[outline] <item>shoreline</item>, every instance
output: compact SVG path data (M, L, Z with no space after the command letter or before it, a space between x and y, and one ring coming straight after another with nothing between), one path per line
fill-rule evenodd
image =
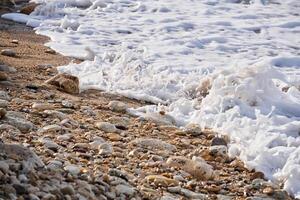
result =
M88 199L93 199L92 191L88 194L81 191L79 181L84 181L89 185L97 185L97 189L102 188L94 180L99 176L106 188L102 194L108 199L114 199L108 195L118 195L117 186L122 185L126 186L125 198L132 195L137 199L144 197L155 199L164 197L189 199L193 195L208 195L208 199L226 199L225 195L233 199L246 199L254 196L266 198L275 195L287 194L278 188L273 188L273 191L263 191L271 187L266 182L256 180L263 176L258 173L248 171L238 159L229 159L225 155L211 156L211 142L217 136L213 133L194 132L196 133L183 132L172 126L162 125L130 116L125 112L115 112L108 104L113 100L122 102L128 107L136 107L141 106L142 102L115 95L110 95L101 91L93 90L88 90L76 95L71 95L44 86L45 81L57 74L56 66L66 64L71 60L56 53L47 53L48 48L42 45L47 41L46 37L35 34L32 29L20 24L0 19L1 26L7 25L6 29L0 28L0 50L8 48L15 49L17 57L9 57L0 55L0 60L4 65L15 67L18 72L8 72L9 80L4 83L0 81L0 88L8 93L11 98L6 111L13 111L25 114L26 118L34 124L34 128L26 134L16 132L13 138L6 130L1 130L3 143L24 143L33 149L46 165L58 160L62 163L64 170L56 173L60 180L72 186L75 194L86 195ZM196 181L195 177L187 176L176 168L172 170L165 165L165 161L172 156L183 156L191 159L192 155L201 156L220 174L219 180L207 181ZM153 138L176 147L177 151L172 153L166 148L158 150L143 150L143 147L137 147L131 142L146 137ZM100 121L111 122L118 118L117 123L125 123L124 130L120 129L106 132L96 127L95 122ZM99 149L93 150L90 145L96 141L95 136L103 138L112 151L107 155L99 155ZM49 109L60 112L69 116L62 120L48 116L44 117L44 111ZM128 179L125 184L113 173L118 169L126 172L126 177L133 177L132 181ZM71 172L66 169L71 164L80 168L80 176L70 177ZM36 110L32 107L34 103L47 104L47 109ZM170 192L170 188L176 183L186 190L175 190L178 192ZM43 128L55 124L61 128L57 131L50 129L43 132ZM152 175L160 175L165 177L161 183L159 177L153 178L161 184L146 178ZM71 138L61 140L61 135L72 134ZM262 186L252 187L254 179ZM71 108L63 104L67 102L72 103ZM39 140L46 137L52 141ZM18 44L13 44L12 40L18 40ZM91 176L91 180L85 180L86 176ZM120 182L116 185L110 184L114 181ZM68 152L68 156L64 157L64 152ZM62 123L66 118L70 121ZM48 191L52 196L56 195Z

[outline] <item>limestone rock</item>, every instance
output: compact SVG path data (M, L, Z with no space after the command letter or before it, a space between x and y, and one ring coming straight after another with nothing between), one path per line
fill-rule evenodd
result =
M12 57L16 57L16 52L14 50L10 49L5 49L1 50L1 55Z
M0 72L0 81L4 81L8 80L8 76L5 72L1 71Z
M56 86L59 90L72 94L78 94L79 92L79 79L76 77L68 74L62 73L63 74L59 74L46 81L46 83L52 85Z
M102 130L102 131L110 133L117 132L117 127L116 129L115 125L112 124L107 122L96 122L95 126L100 130Z
M4 108L0 108L0 119L4 118L6 114L6 110Z
M29 3L27 4L20 9L20 13L27 14L25 15L30 15L35 9L38 5L39 4L33 3Z
M214 178L214 172L211 165L207 164L204 160L200 158L195 157L194 156L192 160L182 156L173 156L169 158L168 159L166 162L169 167L174 167L179 168L185 171L191 175L198 180L209 180Z
M151 150L162 150L170 152L177 150L175 146L163 141L158 139L146 138L140 138L133 140L131 143L139 147L144 148Z
M144 180L149 183L153 183L157 186L169 187L173 186L177 186L179 183L179 182L173 179L165 177L166 176L158 175L150 175L148 176L144 179Z
M126 111L128 108L128 106L124 103L120 101L110 101L108 105L108 106L112 111L121 112L126 112Z
M3 119L3 121L4 121L9 124L19 129L22 133L28 132L33 129L34 125L23 116L22 115L21 113L17 112L10 111L9 110Z

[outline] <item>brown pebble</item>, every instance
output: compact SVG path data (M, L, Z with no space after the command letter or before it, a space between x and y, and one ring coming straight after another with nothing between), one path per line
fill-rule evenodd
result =
M258 179L264 179L264 174L261 172L253 172L255 173L251 174L251 178L250 176L251 180Z
M0 81L4 81L8 80L8 75L4 72L0 71Z
M273 188L268 186L269 187L264 188L263 191L264 194L271 195L274 193L274 189Z

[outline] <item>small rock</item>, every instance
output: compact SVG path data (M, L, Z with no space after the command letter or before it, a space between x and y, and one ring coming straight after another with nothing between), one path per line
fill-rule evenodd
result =
M65 135L61 135L57 136L57 140L60 141L69 141L72 137L72 135L70 134L63 134Z
M33 103L32 108L39 111L50 110L54 108L53 105L44 103Z
M192 160L182 156L173 156L169 158L168 159L166 162L169 167L176 167L181 169L190 174L195 178L199 180L209 180L214 178L214 172L211 165L207 164L204 160L200 158L195 157L194 156Z
M80 173L81 169L82 168L75 165L68 165L64 167L64 170L68 172L74 176L76 176Z
M222 145L227 146L227 143L225 139L220 137L214 137L211 141L211 146L217 146Z
M206 200L207 198L207 196L206 195L201 193L197 193L187 189L182 188L178 186L176 187L170 187L169 186L168 191L172 193L177 193L182 195L188 198L189 199Z
M1 71L0 72L0 81L7 81L8 80L8 76L5 72Z
M55 134L60 133L62 132L62 127L58 125L54 124L52 125L48 125L39 129L38 132L41 133L57 133Z
M16 56L16 52L14 50L10 49L4 49L2 50L1 51L1 55L12 57L15 57Z
M117 185L115 188L117 196L121 196L119 195L124 194L128 196L133 196L135 192L135 190L131 187L127 185L119 184L121 185Z
M95 125L97 128L105 132L111 132L109 133L117 132L117 127L116 129L115 125L112 124L107 122L97 122Z
M9 111L2 120L9 124L17 128L22 132L24 133L28 132L33 129L34 125L24 117L22 113L10 111Z
M139 147L144 148L151 150L162 150L170 152L177 150L175 146L163 141L158 139L146 138L140 138L133 140L131 143Z
M19 44L19 41L17 40L12 40L11 43L15 44Z
M263 189L263 193L268 195L272 195L274 193L274 189L271 187L267 187Z
M0 99L8 101L10 101L10 98L8 94L4 91L0 91Z
M0 108L7 108L8 104L8 101L0 99Z
M2 108L0 108L0 119L4 118L6 114L6 109Z
M130 121L131 120L127 117L112 117L110 118L109 119L110 123L114 124L118 129L122 129L123 130L128 128Z
M29 199L32 200L40 200L40 198L34 194L29 194Z
M196 124L188 124L184 129L184 131L188 134L192 135L193 136L198 136L202 134L202 130L200 126Z
M46 52L44 53L52 54L56 54L56 52L52 49L48 49L44 51Z
M128 106L124 103L120 101L110 101L108 105L108 106L112 111L119 112L126 112L128 108Z
M177 186L179 183L179 182L173 179L171 179L161 175L150 175L146 177L145 177L144 181L148 182L149 183L153 183L157 186L169 187L173 186Z
M71 186L73 185L69 185L69 184L64 186L59 190L65 195L71 195L75 194L75 191L73 187Z
M145 120L151 121L157 124L162 125L176 125L176 121L172 116L165 113L165 112L162 111L157 113L156 112L152 112L144 114L140 119Z
M108 156L106 155L111 155L113 151L112 145L111 145L108 143L104 143L100 145L99 148L99 153L100 155L104 155Z
M258 179L264 179L264 174L262 172L256 171L258 172L253 172L255 173L251 174L250 178L251 180Z
M64 108L74 108L74 106L72 102L71 101L63 100L62 103L61 103Z
M7 72L16 72L17 71L14 67L10 67L6 65L0 64L0 71Z
M14 189L15 187L16 192L18 195L22 195L27 193L27 190L24 184L13 184Z
M63 74L59 74L46 81L47 84L53 85L57 87L57 89L58 89L65 92L73 94L78 94L79 92L79 80L77 77L67 74L61 73Z
M33 3L29 3L27 4L20 9L20 13L27 14L25 15L30 15L35 9L38 5L39 4Z
M89 143L91 148L94 149L99 149L99 146L104 143L105 143L105 140L102 138L95 138L97 139L93 139L95 140Z
M9 165L4 161L0 161L0 169L3 173L8 174L9 172Z
M216 146L211 146L209 149L209 154L213 156L218 156L225 157L229 156L227 154L227 147L222 145L218 145Z
M45 147L53 151L57 151L60 146L51 140L52 139L47 138L43 138L40 140L44 145Z

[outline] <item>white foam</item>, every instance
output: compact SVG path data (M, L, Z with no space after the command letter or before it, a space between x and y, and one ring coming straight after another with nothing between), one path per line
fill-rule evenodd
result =
M71 63L58 69L79 76L81 89L96 88L125 95L129 97L160 103L160 106L147 106L132 113L143 115L163 110L175 119L177 125L183 126L189 123L197 123L203 127L208 127L227 135L231 138L229 151L232 156L239 156L251 168L263 171L269 179L275 182L283 182L286 190L300 199L300 91L300 36L299 12L300 4L299 0L273 1L261 0L204 0L198 1L166 0L162 1L142 0L55 0L51 1L35 0L43 4L29 18L43 21L36 29L37 33L49 36L51 40L47 45L65 55L86 60L79 64ZM14 16L14 20L29 23L27 19Z

